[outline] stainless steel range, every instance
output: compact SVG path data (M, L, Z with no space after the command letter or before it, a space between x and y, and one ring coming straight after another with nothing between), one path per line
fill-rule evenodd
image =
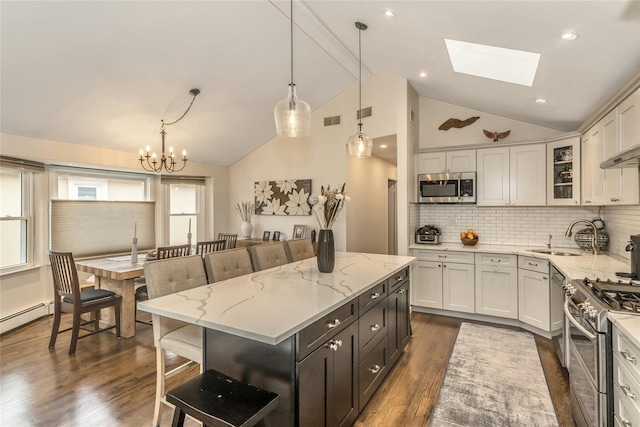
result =
M607 317L607 311L640 312L640 281L630 280L613 282L586 278L582 280L575 280L565 286L566 299L564 307L568 328L570 398L573 415L577 426L590 426L605 427L613 424L612 407L612 391L612 334L611 325Z

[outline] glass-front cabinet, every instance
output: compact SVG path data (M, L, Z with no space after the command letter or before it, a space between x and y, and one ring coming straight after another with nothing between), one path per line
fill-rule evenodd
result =
M577 136L548 143L547 150L547 205L580 205L580 137Z

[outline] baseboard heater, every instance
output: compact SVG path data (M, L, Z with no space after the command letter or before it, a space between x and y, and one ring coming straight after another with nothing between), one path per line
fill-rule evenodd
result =
M25 309L7 316L0 318L0 335L26 324L34 320L36 320L51 313L50 308L51 303L41 303Z

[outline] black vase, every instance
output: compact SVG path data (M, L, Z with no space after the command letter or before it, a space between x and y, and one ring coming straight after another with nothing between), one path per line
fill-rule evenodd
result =
M335 263L335 258L334 237L331 229L321 229L319 231L317 249L317 261L319 272L329 273L333 271Z

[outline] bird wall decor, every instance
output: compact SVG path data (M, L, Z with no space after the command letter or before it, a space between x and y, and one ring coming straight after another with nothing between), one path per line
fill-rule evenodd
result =
M471 117L465 120L455 119L457 118L451 118L447 120L440 125L438 129L446 131L453 127L456 128L462 128L472 124L479 119L479 115L474 117Z
M493 141L496 142L500 139L504 139L505 138L510 134L510 130L509 130L502 132L491 132L487 130L483 129L483 132L488 138L492 138Z

